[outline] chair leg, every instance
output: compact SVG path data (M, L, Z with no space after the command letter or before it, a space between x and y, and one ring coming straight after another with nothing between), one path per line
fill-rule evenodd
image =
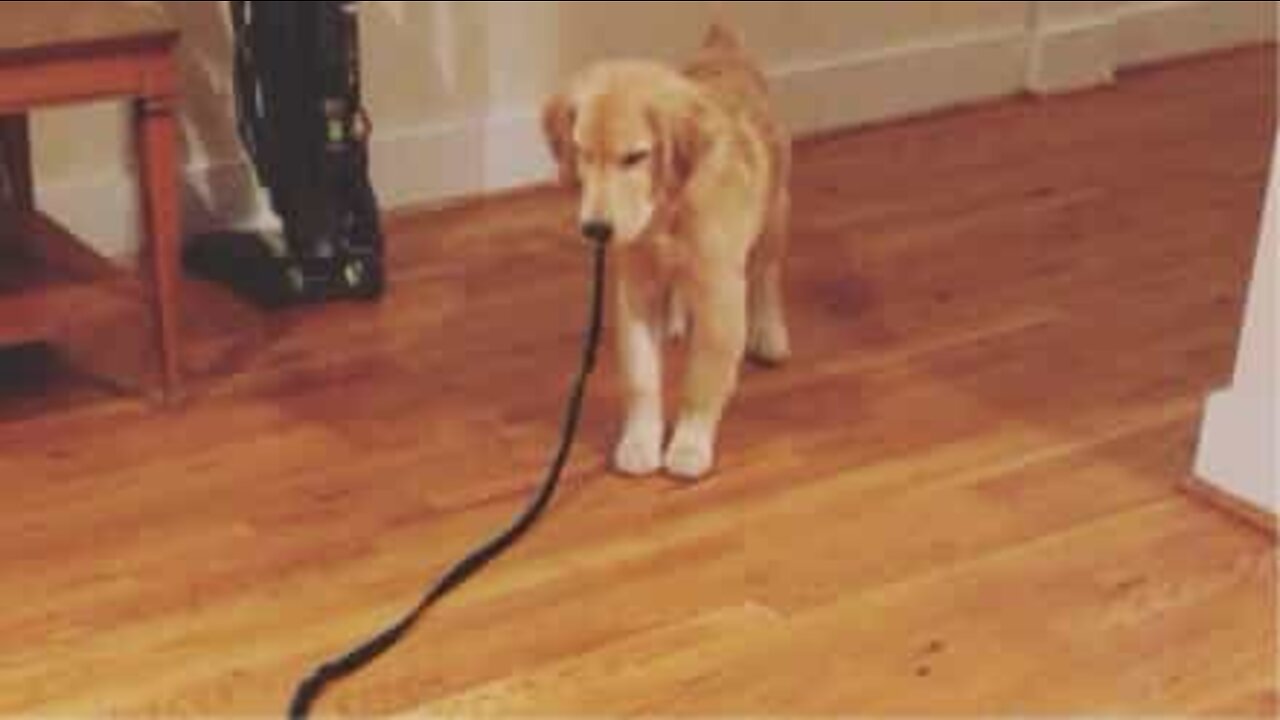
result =
M147 248L146 259L151 277L152 299L163 394L167 403L178 399L181 391L179 305L180 258L180 202L177 178L178 151L177 144L177 124L173 98L150 98L138 102L135 125L136 139L140 162L139 168Z
M29 124L28 116L24 114L0 116L0 183L1 197L7 202L20 211L31 211L34 206L34 194L31 162Z

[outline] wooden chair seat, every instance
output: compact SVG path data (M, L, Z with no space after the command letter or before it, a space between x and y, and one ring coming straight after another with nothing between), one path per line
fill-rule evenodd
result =
M156 41L164 42L176 36L176 27L157 6L115 1L88 1L71 3L13 1L0 3L0 56L16 57L25 54L46 56L51 52L93 48L102 49Z

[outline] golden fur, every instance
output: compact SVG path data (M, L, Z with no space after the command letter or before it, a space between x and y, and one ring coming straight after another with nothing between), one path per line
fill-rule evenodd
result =
M790 352L782 295L782 266L788 237L790 139L772 111L766 81L733 31L717 23L711 28L700 51L683 71L646 61L611 61L588 68L546 104L543 120L549 146L559 165L561 179L580 193L580 219L585 236L610 242L618 271L615 295L618 345L626 392L626 419L614 457L614 468L629 475L647 475L664 468L674 476L691 479L703 476L713 468L718 424L735 388L743 353L770 364L785 361ZM677 337L688 333L689 355L677 421L664 454L661 351L663 332Z

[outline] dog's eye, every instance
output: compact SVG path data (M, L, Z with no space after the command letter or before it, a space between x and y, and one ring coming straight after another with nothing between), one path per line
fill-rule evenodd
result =
M637 166L647 160L649 156L649 151L636 151L627 154L622 158L621 163L624 168L632 168Z

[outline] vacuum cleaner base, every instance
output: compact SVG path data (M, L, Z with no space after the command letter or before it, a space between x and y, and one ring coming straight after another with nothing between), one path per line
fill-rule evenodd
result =
M268 309L338 300L378 300L386 287L380 255L348 250L332 257L300 259L276 254L267 238L254 233L224 232L200 236L192 240L184 250L183 262L187 272L196 277L226 286L249 301Z

